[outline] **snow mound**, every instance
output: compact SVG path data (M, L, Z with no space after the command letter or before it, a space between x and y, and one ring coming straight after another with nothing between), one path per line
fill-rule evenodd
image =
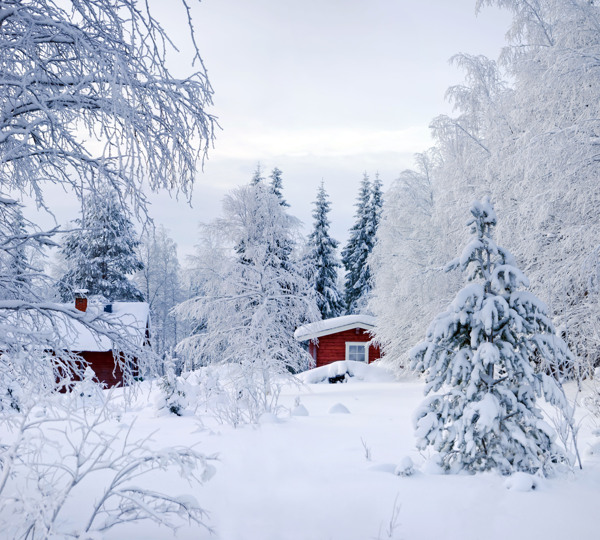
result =
M527 473L521 472L517 472L508 477L504 483L505 487L510 490L515 491L525 492L534 490L539 487L539 478L533 475Z
M329 414L350 414L349 410L346 406L341 403L336 403L336 404L332 406L329 410Z
M266 412L262 414L261 414L259 418L259 424L268 424L276 423L280 422L276 415L270 412Z
M328 365L316 368L310 370L299 374L298 377L301 381L307 384L315 384L339 382L394 382L395 378L392 372L382 366L377 362L371 364L367 364L363 362L351 361L347 360L334 362Z
M440 455L436 453L427 459L421 468L421 471L426 474L433 475L441 475L445 473L445 472L442 466L442 460Z
M307 416L310 414L309 413L305 406L301 404L299 404L292 409L291 414L293 416Z
M396 468L394 474L398 476L410 476L414 474L414 465L412 460L409 456L405 456Z
M591 456L596 455L600 455L600 441L592 444L587 448L585 452L586 454Z

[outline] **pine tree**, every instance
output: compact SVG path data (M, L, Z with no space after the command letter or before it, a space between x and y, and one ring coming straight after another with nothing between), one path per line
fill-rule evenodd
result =
M260 183L263 183L265 179L262 175L262 170L260 162L258 162L252 178L251 181L251 185L256 185Z
M275 167L272 171L270 177L271 180L270 185L271 190L278 198L280 202L281 206L286 207L290 206L283 197L282 190L282 172L279 168Z
M382 185L383 185L378 173L376 173L375 179L372 184L370 202L370 234L373 239L373 246L381 219L383 207L383 196Z
M370 215L371 211L371 184L368 175L364 173L356 205L355 223L350 232L350 237L347 244L342 253L342 262L346 270L345 289L345 300L347 312L351 314L359 311L365 307L370 286L370 272L368 261L373 245L372 231Z
M2 204L2 215L0 231L0 237L2 241L2 252L0 258L0 265L2 269L0 279L2 286L0 286L0 295L5 298L20 299L27 298L32 279L33 270L28 261L26 249L31 243L21 205L15 201L11 201L7 204Z
M442 466L449 472L467 471L474 472L494 469L506 474L516 471L549 473L554 462L565 460L565 455L555 442L555 433L543 420L542 411L536 406L536 398L542 397L567 414L567 405L561 387L554 378L546 373L557 357L568 363L572 356L565 343L556 335L544 304L532 294L518 289L529 286L528 279L516 266L512 254L496 245L492 238L492 231L496 224L495 212L488 198L471 206L472 219L468 223L474 236L458 258L449 265L449 269L460 267L472 283L459 292L446 311L437 316L429 327L426 339L411 351L412 368L426 371L426 393L444 391L428 397L417 412L415 422L419 449L431 446L440 453ZM539 364L540 372L536 373L533 359Z
M317 304L322 317L324 319L340 316L344 311L343 299L337 285L337 269L342 266L338 260L337 253L338 242L329 235L330 222L328 216L330 209L330 203L322 181L318 191L313 213L314 223L313 230L308 239L309 249L308 258L314 272L313 282L317 297Z
M143 295L127 276L143 268L136 249L140 243L135 236L134 226L123 211L123 207L115 191L110 189L104 189L101 193L85 198L82 218L76 220L79 229L69 234L61 250L70 268L58 283L58 291L64 301L70 300L75 289L87 289L89 295L100 295L112 301L143 301Z

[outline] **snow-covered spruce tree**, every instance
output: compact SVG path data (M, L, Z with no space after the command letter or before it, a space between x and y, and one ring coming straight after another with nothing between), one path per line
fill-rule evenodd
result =
M17 201L0 196L0 240L1 244L0 251L0 296L4 299L31 299L31 288L34 284L35 279L39 274L33 269L28 260L27 250L35 250L35 241L27 231L27 222L23 216L22 207Z
M378 230L382 215L384 201L382 188L383 184L377 172L371 187L370 208L370 233L373 238L373 245L375 242L376 235Z
M252 184L250 185L255 185L260 183L264 183L265 179L262 172L262 168L260 162L258 162L252 178L250 183Z
M99 193L84 199L83 217L75 221L79 228L66 236L62 252L70 267L69 271L59 280L57 286L63 301L72 300L74 290L86 289L89 295L100 295L111 301L143 301L143 295L128 277L143 268L137 250L139 242L132 224L126 215L115 191L103 188Z
M496 245L492 238L492 231L496 224L496 215L488 198L472 204L470 225L473 239L449 268L460 267L472 283L459 292L447 310L436 317L428 329L426 339L411 351L413 369L426 371L426 394L433 392L416 412L415 423L419 449L429 446L440 453L442 465L448 472L497 470L503 474L519 471L548 474L556 463L566 460L565 452L555 443L555 433L545 421L535 399L543 397L568 415L564 393L554 377L546 373L546 368L559 361L570 361L571 354L563 341L556 334L543 303L532 294L518 289L528 286L528 280L516 266L511 254ZM541 369L536 373L536 363Z
M195 364L233 363L230 391L230 405L236 409L235 422L255 422L262 413L276 409L281 381L290 376L290 372L304 369L309 365L310 357L292 335L299 325L319 319L312 286L305 277L304 263L288 251L294 240L293 234L298 221L287 215L278 198L264 183L237 188L223 200L225 217L206 227L205 237L221 238L221 254L233 246L244 245L243 257L234 251L216 258L220 262L215 265L215 257L198 257L205 264L201 295L179 305L177 314L202 322L202 330L179 343L178 350L187 357L197 357ZM201 267L195 272L203 273Z
M341 267L337 253L338 242L329 235L330 222L328 216L330 209L330 203L322 181L314 205L313 215L314 221L313 230L308 238L308 253L307 257L313 273L312 280L317 297L317 304L323 320L342 315L344 311L343 299L337 285L337 269Z
M171 357L167 357L163 364L164 373L158 383L160 394L157 401L157 409L178 416L183 416L190 404L190 397L187 390L185 382L175 374L175 365Z
M359 312L365 307L370 289L370 269L368 263L368 258L372 250L374 240L371 216L371 184L368 175L364 173L356 204L355 223L350 231L350 237L342 253L342 262L346 271L345 286L344 293L347 313L351 314Z
M282 191L283 187L282 176L282 172L279 168L275 167L272 171L269 177L271 179L270 183L270 187L272 191L279 199L282 206L287 207L291 206L284 199Z

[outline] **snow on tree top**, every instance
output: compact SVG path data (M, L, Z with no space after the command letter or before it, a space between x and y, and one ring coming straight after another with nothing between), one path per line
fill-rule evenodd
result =
M305 341L311 339L315 339L319 337L359 327L368 330L372 330L376 324L376 319L372 316L361 314L356 314L332 318L305 325L298 328L294 334L297 341Z

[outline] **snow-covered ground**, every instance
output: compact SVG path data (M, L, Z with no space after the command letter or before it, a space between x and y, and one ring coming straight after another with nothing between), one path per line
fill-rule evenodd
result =
M415 450L411 415L422 399L423 385L417 380L394 381L377 373L362 372L345 384L308 384L302 387L285 387L281 399L282 409L278 418L265 417L259 426L232 427L219 423L202 409L189 416L158 415L155 408L157 385L139 394L132 409L120 418L120 426L129 426L136 416L132 436L153 433L155 447L196 444L202 453L218 455L215 476L202 486L188 484L175 475L155 475L156 489L192 494L209 513L208 524L214 528L214 535L196 527L181 527L175 539L269 540L343 540L396 539L415 540L446 539L474 540L600 538L600 528L596 514L600 491L600 456L591 454L593 420L584 414L580 444L584 455L584 470L553 479L537 479L535 490L521 490L530 479L517 477L510 479L493 474L449 476L440 474ZM161 540L174 537L170 530L146 522L110 530L105 538ZM409 455L418 470L411 476L397 476L393 471ZM74 516L83 511L85 497L71 503L70 511Z

